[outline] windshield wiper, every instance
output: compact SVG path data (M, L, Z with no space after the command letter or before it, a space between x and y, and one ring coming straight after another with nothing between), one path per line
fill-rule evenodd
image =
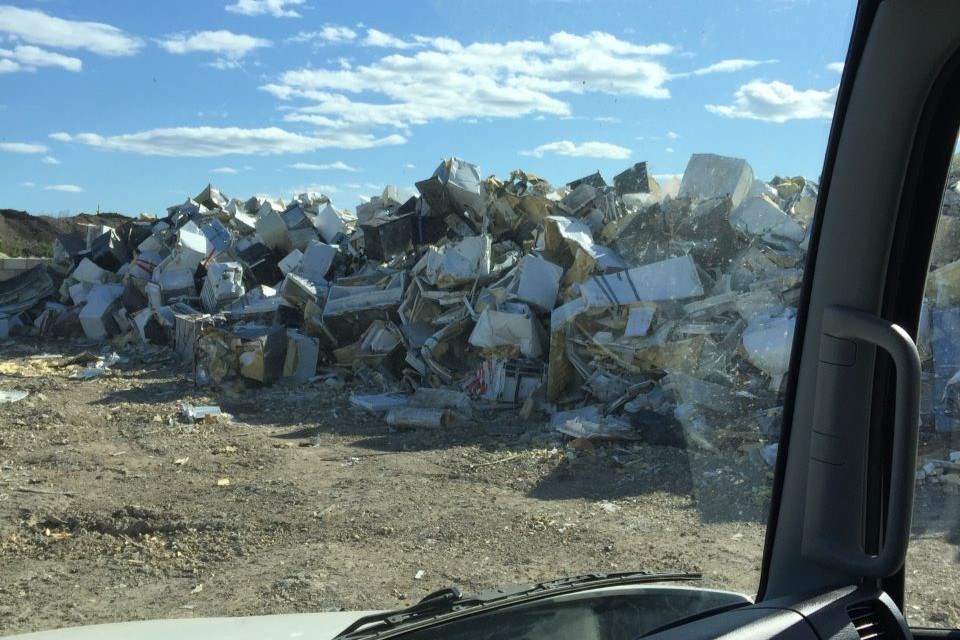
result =
M637 584L670 581L691 581L701 579L701 574L686 572L617 572L588 574L531 584L521 584L497 589L466 597L459 588L455 586L435 591L409 607L362 617L338 634L335 639L354 639L376 636L394 629L446 617L455 617L479 610L488 610L544 597L579 591L585 589L627 584Z

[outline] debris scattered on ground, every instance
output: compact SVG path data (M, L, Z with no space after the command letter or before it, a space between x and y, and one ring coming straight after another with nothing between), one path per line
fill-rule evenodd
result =
M22 390L0 390L0 404L12 403L22 400L28 396L29 392Z
M337 208L327 195L303 192L287 202L259 197L230 199L212 184L158 218L144 214L114 227L90 225L59 237L55 245L55 265L30 271L0 286L0 313L10 335L83 336L89 340L167 346L193 368L196 386L235 390L258 385L302 386L326 372L372 380L369 392L352 400L397 428L463 426L474 411L512 409L525 419L547 414L558 433L579 439L684 441L700 447L761 446L776 440L776 428L762 430L766 414L778 411L802 276L807 232L818 185L802 177L759 180L746 160L696 153L678 184L659 185L644 161L617 173L611 184L598 172L559 187L522 170L500 180L461 158L446 158L412 195L392 186L349 211ZM115 362L100 356L76 377L104 376ZM450 402L426 393L454 393ZM946 275L941 296L953 295ZM184 415L191 422L217 415Z
M420 393L418 402L473 413L464 424L438 429L389 428L382 419L349 402L352 396L391 393L376 370L319 366L315 380L293 388L281 383L217 392L192 386L189 369L170 348L133 342L114 348L130 362L115 366L113 374L80 383L68 375L88 365L53 366L86 349L99 354L101 349L83 341L19 339L5 350L0 365L17 364L23 373L0 373L2 388L30 390L25 400L0 406L4 419L1 503L13 514L0 523L5 549L4 574L11 589L31 592L30 603L17 600L3 619L5 631L34 631L64 623L62 602L77 601L75 623L170 617L187 601L214 616L393 607L416 601L456 578L474 593L505 584L635 566L696 571L710 577L710 587L746 592L755 585L773 474L751 441L706 451L686 447L682 429L673 417L646 408L631 415L639 440L571 439L551 429L539 413L549 406L537 392L532 420L518 419L518 404L469 397L471 408L460 407L460 390L433 399ZM917 531L949 531L951 497L960 487L930 479L918 485ZM913 565L936 569L956 548L941 535L914 539ZM229 422L184 424L183 405L219 406L236 417ZM743 434L767 432L780 416L773 410L742 416L736 426ZM956 448L923 436L921 451L944 461ZM415 549L411 562L394 562L397 548ZM301 572L312 579L311 588L289 587ZM369 601L371 579L383 582L376 601ZM128 585L118 599L100 597L120 584ZM928 609L956 611L956 597ZM414 391L397 392L412 407ZM402 603L392 596L394 588L406 594ZM464 569L464 556L478 561ZM202 594L187 595L200 582Z
M96 358L92 366L86 368L76 372L70 377L84 380L99 377L106 375L112 366L118 364L121 360L120 356L115 353L110 353L109 355ZM67 364L75 364L79 362L70 362ZM69 360L77 360L75 357Z
M228 413L222 412L220 406L197 406L185 404L182 409L182 415L188 423L203 422L229 421L231 417Z

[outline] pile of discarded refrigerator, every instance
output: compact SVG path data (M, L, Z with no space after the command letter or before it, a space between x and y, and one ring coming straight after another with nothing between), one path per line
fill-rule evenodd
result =
M405 198L392 186L347 213L321 194L301 194L288 203L263 198L229 199L212 185L158 219L142 216L114 228L90 226L57 239L54 266L0 285L0 312L11 331L49 337L82 331L90 340L131 339L168 345L193 366L197 385L306 383L323 367L376 370L397 389L456 389L476 401L548 409L556 428L573 436L627 438L673 428L705 446L716 446L724 433L766 433L777 428L778 393L787 365L810 220L815 206L818 185L802 178L757 179L746 160L696 153L680 179L654 180L645 163L634 164L608 182L598 172L560 187L518 170L504 180L482 176L478 167L455 157L443 161L431 177L416 184L419 195Z

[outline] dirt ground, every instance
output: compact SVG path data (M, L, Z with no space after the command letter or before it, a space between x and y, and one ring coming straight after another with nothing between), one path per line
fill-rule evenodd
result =
M84 350L77 342L10 342L0 345L0 388L30 391L26 399L0 407L0 635L58 627L126 620L403 607L438 588L457 583L470 592L501 585L609 570L678 570L703 572L703 585L753 593L758 581L771 473L753 447L712 454L644 444L613 444L586 450L573 449L545 428L542 418L518 421L515 410L482 414L471 425L442 430L397 431L348 403L350 392L377 387L374 380L341 376L295 389L276 387L215 392L194 389L189 372L167 349L131 345L118 351L126 358L105 377L86 381L70 378L81 366L57 367L61 358L36 358L41 353L70 357ZM933 515L921 520L923 536L911 556L908 612L913 623L943 624L960 622L956 536L939 535L944 488L930 486L918 499ZM181 404L219 404L232 420L192 425L181 420Z

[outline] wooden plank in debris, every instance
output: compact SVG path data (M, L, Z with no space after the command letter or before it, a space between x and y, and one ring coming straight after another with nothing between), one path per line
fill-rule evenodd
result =
M546 394L548 402L555 402L574 377L574 369L567 357L566 326L562 325L551 332L548 364Z

